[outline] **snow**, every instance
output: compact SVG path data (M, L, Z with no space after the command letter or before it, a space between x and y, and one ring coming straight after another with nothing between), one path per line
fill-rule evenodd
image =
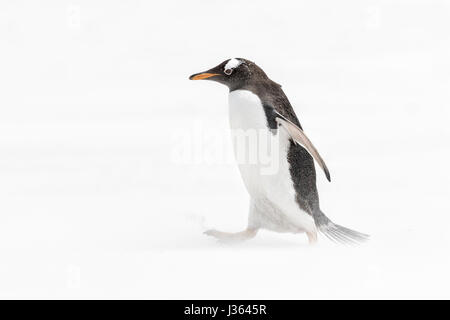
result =
M369 1L323 2L277 2L277 6L231 1L226 5L246 19L233 19L233 23L205 23L205 17L214 17L224 3L211 1L149 3L139 1L113 2L99 0L92 2L49 3L45 8L32 1L19 2L3 1L0 5L1 42L0 77L0 238L0 298L227 298L240 299L363 298L449 298L450 240L449 107L450 62L449 5L442 2ZM189 75L216 65L230 56L245 57L261 66L272 79L281 85L293 105L308 136L314 143L330 169L333 181L329 184L318 169L318 185L322 209L334 222L372 235L371 242L357 247L341 247L321 237L317 246L309 247L305 235L278 234L262 230L254 239L239 245L222 245L201 233L208 228L240 232L247 224L248 197L237 168L230 159L231 149L228 129L227 88L215 82L187 80ZM224 42L230 34L242 34L246 34ZM187 156L174 159L176 150Z

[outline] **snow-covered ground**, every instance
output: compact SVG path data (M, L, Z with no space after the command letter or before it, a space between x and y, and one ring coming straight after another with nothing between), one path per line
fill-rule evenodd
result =
M3 1L0 5L0 239L0 298L234 298L289 299L312 298L450 298L450 226L450 148L450 61L450 5L445 1L276 1L161 1L61 1ZM335 222L373 235L370 243L357 247L341 247L321 238L318 246L308 247L306 236L260 232L255 239L240 245L222 245L201 233L210 227L237 232L246 226L248 198L237 169L230 160L226 88L213 82L187 81L188 76L235 56L249 58L261 66L272 79L282 84L304 128L325 159L333 177L329 184L320 172L317 176L322 208ZM180 153L193 150L189 140L200 146L193 157L179 158Z

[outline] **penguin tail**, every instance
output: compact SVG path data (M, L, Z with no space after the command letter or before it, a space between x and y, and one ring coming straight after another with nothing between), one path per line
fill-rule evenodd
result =
M344 227L334 223L321 211L317 210L313 215L314 221L319 231L328 238L333 241L338 243L345 244L357 244L362 243L368 241L370 236L366 234Z

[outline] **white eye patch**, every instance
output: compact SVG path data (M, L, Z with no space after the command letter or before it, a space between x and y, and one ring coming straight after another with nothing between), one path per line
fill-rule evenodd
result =
M237 67L243 62L235 58L232 59L230 59L225 66L224 69L225 74L230 75L232 73L233 69Z

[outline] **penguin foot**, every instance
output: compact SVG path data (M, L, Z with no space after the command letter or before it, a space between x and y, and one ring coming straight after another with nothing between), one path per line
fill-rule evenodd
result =
M316 231L312 232L306 232L308 239L310 245L314 245L317 244L318 240L317 233Z
M212 229L205 231L204 234L211 236L217 239L222 242L238 242L247 240L255 237L258 231L258 229L247 229L243 231L234 233L224 232L213 229Z

